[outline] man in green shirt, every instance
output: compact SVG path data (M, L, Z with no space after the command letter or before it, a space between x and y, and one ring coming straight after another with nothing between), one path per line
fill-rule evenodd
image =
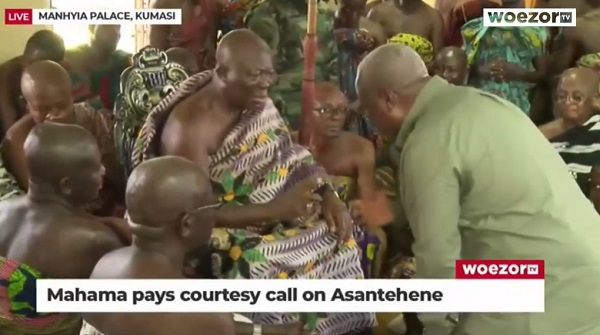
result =
M397 163L399 192L402 210L415 238L413 249L416 259L418 278L453 278L456 259L545 260L546 308L544 313L482 313L462 314L453 335L600 335L600 248L597 243L600 232L600 218L589 201L583 195L560 157L531 121L514 105L500 98L473 88L450 85L440 77L429 77L425 66L414 51L405 46L384 45L364 58L358 69L357 88L360 102L369 112L368 116L383 136L395 139L392 155ZM438 319L423 318L428 335L436 326Z

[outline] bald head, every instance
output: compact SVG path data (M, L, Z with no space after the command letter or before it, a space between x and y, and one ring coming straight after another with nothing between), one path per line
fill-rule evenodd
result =
M139 225L155 227L171 224L177 224L182 215L188 213L196 208L214 203L209 177L202 170L199 166L183 158L172 156L165 156L145 161L134 169L128 180L126 191L126 202L128 213L132 221Z
M435 70L436 74L451 83L457 85L465 85L468 75L468 61L466 53L461 48L455 47L445 47L436 55L435 64Z
M167 50L166 52L169 61L176 63L182 66L186 71L188 75L192 75L197 73L200 71L195 57L193 53L189 50L184 48L177 47Z
M66 70L58 63L51 61L39 61L32 64L25 68L21 80L21 89L26 100L28 96L34 95L43 90L52 90L56 88L69 89L71 85L70 78Z
M237 29L225 34L222 38L217 47L216 54L217 63L219 64L242 60L257 54L271 54L271 51L268 45L259 35L248 29Z
M465 51L460 48L451 46L450 47L446 47L440 50L436 56L436 61L442 61L442 62L451 60L455 60L466 66L467 62L467 57Z
M24 149L30 181L44 183L58 183L61 179L75 176L85 169L89 165L100 164L100 155L96 140L91 133L79 126L53 123L42 123L34 127L30 132L24 144Z
M341 103L345 102L346 98L339 86L331 82L316 82L315 85L315 100L321 102L328 102L333 103L331 102Z
M578 86L584 87L588 87L591 91L596 92L600 83L600 75L594 70L587 68L578 67L576 68L571 68L566 70L561 74L559 83L568 83L579 84Z
M356 85L359 91L366 89L372 89L376 90L383 89L393 90L397 92L401 92L409 86L421 80L429 77L428 71L426 66L417 52L407 46L396 44L386 44L375 49L364 58L359 65Z

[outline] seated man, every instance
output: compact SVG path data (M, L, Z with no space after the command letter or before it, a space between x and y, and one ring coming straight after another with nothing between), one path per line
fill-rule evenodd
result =
M88 101L98 108L104 108L111 112L120 88L120 77L123 71L131 65L131 54L117 49L121 34L121 27L117 25L89 25L90 39L89 43L67 51L64 64L71 76L73 87L72 95L76 102Z
M435 64L435 74L443 78L453 85L464 85L467 83L468 75L468 62L466 54L463 50L457 47L445 47L436 55Z
M325 82L316 84L315 90L314 131L311 135L310 150L316 162L325 168L328 174L332 176L335 188L342 200L347 203L357 199L368 201L379 194L375 186L375 149L371 142L355 133L343 131L348 111L348 103L347 99L340 89L334 84ZM355 232L359 235L365 235L357 239L363 253L363 259L362 263L365 276L377 278L381 276L381 261L385 251L386 237L382 230L377 227L366 227L360 230L357 225ZM393 217L390 212L389 221L380 224L386 224L392 221Z
M29 186L23 144L32 128L37 124L47 121L80 125L93 134L98 142L102 156L102 162L107 169L106 180L102 194L102 201L101 208L96 208L99 214L110 215L118 197L124 188L123 173L118 164L114 147L107 124L102 112L95 110L87 103L81 103L73 104L70 81L68 74L59 64L49 61L40 61L26 68L21 80L21 88L30 114L21 119L10 128L1 149L2 155L8 172L14 176L22 189L27 190Z
M180 65L185 69L186 73L190 76L200 72L199 68L194 55L190 50L184 48L176 47L168 49L166 52L169 61L176 63Z
M132 158L133 167L153 156L175 155L190 159L208 172L217 195L224 205L217 213L217 226L230 228L232 235L225 239L233 244L227 255L234 265L224 275L230 278L314 278L343 279L364 277L360 264L360 250L352 237L352 221L345 206L336 195L323 168L314 165L310 152L294 144L282 118L267 95L274 76L271 50L261 38L249 30L235 30L224 36L217 50L217 65L214 71L203 72L182 83L179 90L166 98L150 114L140 133L138 148ZM375 326L374 315L367 313L334 313L322 317L313 331L335 335L344 334L355 329ZM313 195L316 191L323 199L319 207L337 236L320 220L296 220L306 216L313 206ZM282 323L296 319L294 315L275 313L253 315L255 323ZM288 226L300 221L298 227L274 233L270 227L282 222Z
M171 156L152 159L139 165L132 173L128 181L126 199L130 224L135 240L132 246L121 248L107 254L97 264L91 276L94 279L174 279L183 278L182 269L186 253L208 243L215 223L215 211L220 204L213 195L209 177L194 163L182 158ZM134 315L121 313L92 313L84 316L86 321L81 334L90 335L101 333L113 335L143 334L148 335L197 335L202 328L202 334L241 335L255 335L255 325L246 323L235 324L233 314L217 313L138 314ZM290 324L264 327L262 335L302 335L302 326L299 322Z
M81 210L98 197L104 171L100 161L100 153L94 137L82 127L70 125L40 124L31 131L24 145L30 183L28 195L0 202L0 281L1 298L0 307L0 335L40 334L55 335L76 335L81 327L81 316L75 315L36 313L36 287L35 282L37 278L88 278L98 260L106 253L122 246L116 235L106 226Z
M13 123L27 113L21 99L20 85L14 85L19 82L24 69L27 65L39 60L50 60L56 62L62 62L65 52L65 48L63 40L60 36L50 30L40 30L32 35L27 42L23 55L14 58L0 65L0 129L2 138Z

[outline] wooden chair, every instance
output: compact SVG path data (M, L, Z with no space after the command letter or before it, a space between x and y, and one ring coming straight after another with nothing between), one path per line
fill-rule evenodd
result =
M132 169L131 156L138 133L150 111L166 96L175 90L180 83L187 79L188 75L180 64L169 62L166 52L147 46L133 56L133 65L125 70L121 75L120 82L120 93L117 97L114 110L114 140L120 160L125 169L126 177L130 174Z

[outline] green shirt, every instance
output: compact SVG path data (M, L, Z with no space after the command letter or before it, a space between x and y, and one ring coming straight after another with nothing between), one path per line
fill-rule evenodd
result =
M398 168L399 192L403 209L415 238L413 248L417 264L417 276L423 278L454 278L455 260L460 259L540 259L545 261L546 275L546 313L478 313L463 315L454 335L600 335L600 217L578 187L561 158L532 122L515 106L493 95L468 87L453 86L438 77L433 77L419 95L396 139L396 148L402 147Z

